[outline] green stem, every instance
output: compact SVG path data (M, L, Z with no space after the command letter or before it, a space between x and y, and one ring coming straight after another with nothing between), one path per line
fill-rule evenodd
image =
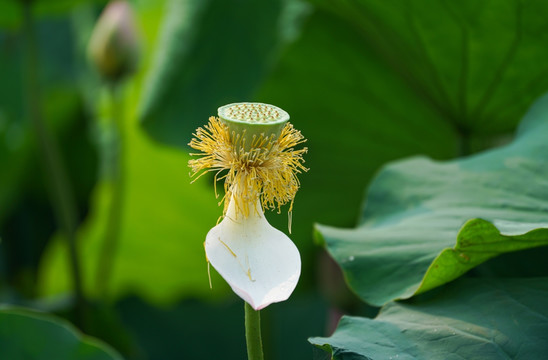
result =
M28 97L28 108L30 117L37 136L39 149L42 156L50 186L53 199L52 204L57 221L68 242L70 262L74 291L76 299L76 322L79 326L83 325L85 306L85 299L83 294L79 258L76 244L77 208L69 179L61 157L59 148L44 121L41 107L42 101L40 90L38 68L39 70L38 48L33 26L34 24L30 0L23 0L22 4L23 16L23 29L26 39L26 89Z
M119 90L115 84L110 84L109 91L111 103L111 128L114 132L114 141L106 146L111 146L106 152L112 152L112 157L108 156L104 161L112 161L107 166L108 171L107 176L112 185L112 193L107 223L99 258L96 281L98 293L102 296L106 296L107 290L113 267L119 242L123 210L125 178L125 144L123 124L123 105L120 96Z
M247 348L248 360L264 360L263 352L261 336L260 317L260 312L255 310L245 301L245 329Z

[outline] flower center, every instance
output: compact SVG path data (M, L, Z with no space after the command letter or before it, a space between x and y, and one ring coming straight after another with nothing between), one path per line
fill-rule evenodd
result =
M219 108L218 111L219 116L226 121L254 124L275 124L284 123L289 120L289 114L280 108L272 105L260 103L236 103L232 104L229 104Z
M290 203L289 213L291 213L293 201L300 184L297 175L308 170L304 165L303 154L307 152L307 148L295 150L294 147L306 141L301 133L288 123L289 114L276 106L259 103L236 103L223 106L218 109L219 118L211 117L208 124L203 128L198 128L189 145L201 153L194 154L202 157L190 160L189 164L197 178L210 171L216 171L215 179L224 179L225 196L221 202L226 199L224 212L226 213L228 204L233 202L237 210L247 218L252 212L257 200L263 208L280 210L281 206ZM219 175L224 171L228 172L223 175Z
M277 138L285 125L289 120L289 114L285 111L273 105L258 103L235 103L226 105L218 109L218 116L223 123L228 126L231 134L238 135L246 139L244 147L245 151L249 151L254 138L258 139L262 136L265 139L273 136Z

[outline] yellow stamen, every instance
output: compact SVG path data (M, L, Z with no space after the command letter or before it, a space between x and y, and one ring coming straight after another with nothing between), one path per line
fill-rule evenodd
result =
M212 283L210 269L210 263L208 260L207 265L208 276L210 289L212 289Z
M237 257L237 256L228 245L219 238L218 239L228 250L236 259Z
M251 272L251 269L249 265L249 260L247 254L245 259L246 261L247 270L245 270L245 268L238 258L237 254L224 242L219 238L218 237L218 241L222 243L221 244L225 246L225 247L231 254L236 260L241 268L248 277L250 281L254 282L256 280L252 278ZM208 262L208 273L209 271L209 260ZM211 283L211 277L210 279L210 285Z
M294 129L292 125L287 123L277 138L273 135L268 136L260 135L247 139L244 133L240 134L230 133L229 128L216 117L211 117L208 124L202 128L198 128L189 145L201 153L190 154L201 157L188 161L192 171L193 181L210 171L216 172L215 180L224 180L225 194L219 204L224 203L224 215L230 200L234 199L237 211L247 217L250 213L250 204L256 204L256 198L260 198L262 207L280 212L283 205L290 203L289 213L291 213L295 196L300 184L296 174L309 170L304 165L303 154L307 153L307 148L294 151L294 147L306 141L300 131ZM245 143L250 140L251 147L246 151ZM228 171L224 176L218 177L221 171Z
M208 272L208 276L210 289L212 289L212 283L210 269L210 264L209 260L207 256L207 251L205 251L206 256L207 268ZM203 244L204 246L204 250L205 250L206 244L205 240Z

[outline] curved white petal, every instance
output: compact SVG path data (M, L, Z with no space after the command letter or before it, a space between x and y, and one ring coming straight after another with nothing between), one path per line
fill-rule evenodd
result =
M228 283L236 294L251 305L255 310L259 310L272 303L286 300L294 290L299 279L301 268L301 262L298 250L294 244L285 234L271 226L267 221L259 204L256 211L250 205L250 215L246 218L241 214L236 215L234 201L230 202L225 219L207 233L205 245L206 254L209 261Z

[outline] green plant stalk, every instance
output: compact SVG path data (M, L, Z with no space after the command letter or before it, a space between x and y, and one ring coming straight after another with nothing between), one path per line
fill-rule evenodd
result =
M255 310L245 301L245 332L247 348L248 360L264 360L263 351L261 334L260 319L260 312Z
M36 133L38 144L45 168L46 175L50 183L50 188L52 199L52 206L59 225L68 243L70 262L74 292L76 299L76 325L83 326L85 307L85 299L82 288L81 273L76 241L77 213L75 201L68 175L61 158L59 148L44 121L41 107L42 101L40 89L38 69L39 67L37 42L33 27L34 22L32 16L31 1L22 1L23 19L23 31L25 36L26 54L26 90L28 98L28 108L31 120Z
M121 100L119 91L122 90L115 84L110 84L109 89L109 95L111 102L111 124L115 132L115 141L110 145L114 147L114 156L105 160L114 162L106 167L112 172L107 175L112 185L112 194L106 228L102 245L100 252L99 260L96 276L96 283L98 294L104 297L107 295L108 287L119 243L121 225L123 210L125 179L125 144L123 124L124 117L123 112L123 105Z

